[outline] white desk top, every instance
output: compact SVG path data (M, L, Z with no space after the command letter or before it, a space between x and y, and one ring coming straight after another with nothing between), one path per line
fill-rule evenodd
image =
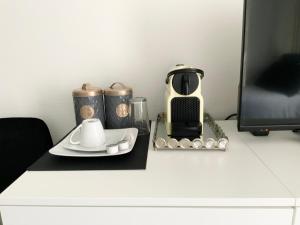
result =
M291 131L273 131L266 137L256 137L247 132L238 134L242 139L250 148L280 180L290 191L292 195L296 197L296 202L297 206L300 206L300 133L294 133Z
M237 134L236 121L223 121L219 123L230 138L229 149L225 152L173 151L154 151L151 146L149 150L146 170L98 171L74 171L26 172L14 183L0 195L0 205L49 205L54 206L58 205L103 206L294 206L295 201L284 185L280 183L276 176L261 162Z

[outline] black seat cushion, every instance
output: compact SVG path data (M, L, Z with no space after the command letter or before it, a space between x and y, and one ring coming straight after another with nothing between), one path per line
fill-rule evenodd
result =
M25 172L28 167L48 150L53 146L51 136L49 130L47 126L42 120L35 118L2 118L0 121L0 193L24 172Z

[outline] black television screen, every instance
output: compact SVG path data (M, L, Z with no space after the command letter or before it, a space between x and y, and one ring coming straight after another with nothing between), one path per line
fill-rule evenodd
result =
M239 94L238 126L239 130L252 131L263 129L296 129L300 128L300 0L245 0L244 7L244 21L241 72Z

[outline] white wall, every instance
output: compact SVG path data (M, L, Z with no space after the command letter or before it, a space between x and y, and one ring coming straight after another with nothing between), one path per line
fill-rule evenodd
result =
M0 95L0 117L17 116L32 116L44 118L50 129L55 142L75 125L71 91L82 83L88 81L103 88L115 81L121 81L133 87L135 96L147 96L150 114L153 119L163 108L163 96L165 76L170 67L178 63L192 64L201 67L206 73L203 82L206 110L217 118L223 118L228 114L236 112L239 73L242 24L242 10L243 0L54 0L0 0L0 76L1 80Z

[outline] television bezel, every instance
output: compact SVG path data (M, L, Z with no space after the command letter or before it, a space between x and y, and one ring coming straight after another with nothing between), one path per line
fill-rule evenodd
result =
M255 124L251 125L245 125L241 123L241 113L242 97L243 89L242 85L244 76L243 77L243 73L245 62L245 45L246 41L245 39L246 35L247 11L248 2L252 0L244 0L243 10L242 35L241 59L240 74L240 80L238 90L238 102L237 119L237 123L238 131L246 131L253 132L271 130L300 130L300 124L276 124L272 125L268 124L264 125L259 124L259 125ZM262 123L266 120L262 118L261 123ZM276 119L273 120L276 121Z

